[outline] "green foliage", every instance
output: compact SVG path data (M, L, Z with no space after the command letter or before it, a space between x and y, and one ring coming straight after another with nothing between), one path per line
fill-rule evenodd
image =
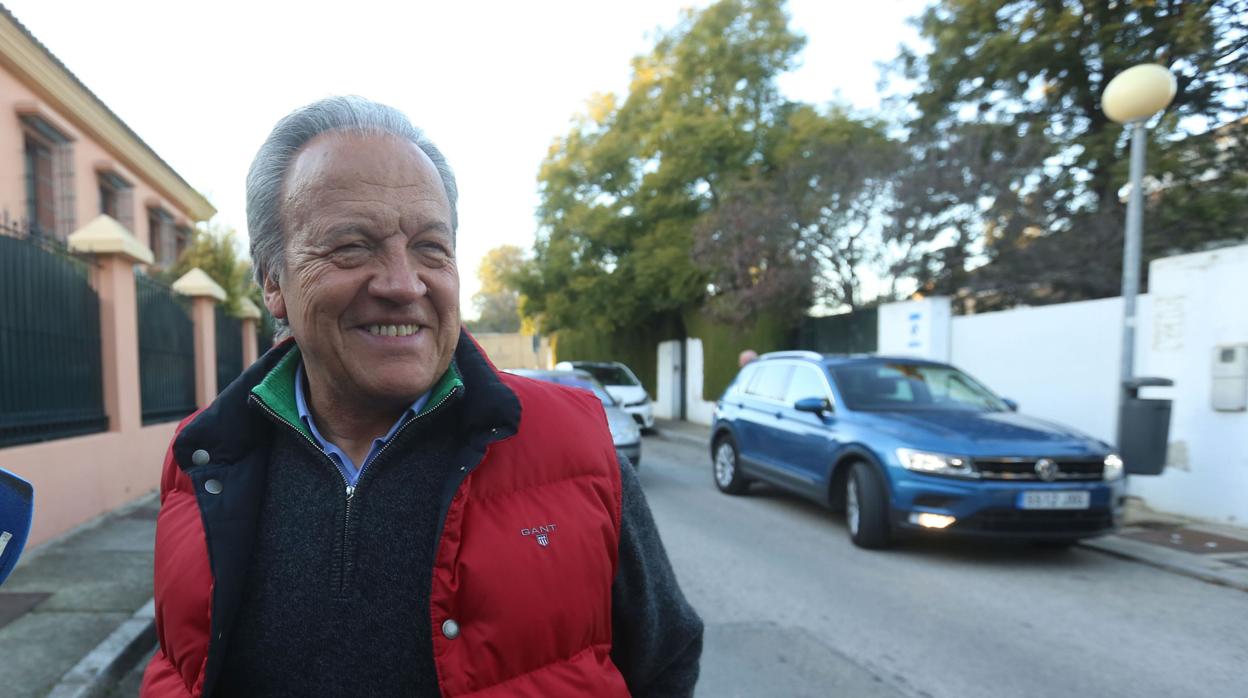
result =
M515 245L502 245L488 251L480 263L478 274L481 285L479 292L473 296L473 303L479 314L477 321L469 323L469 329L474 332L494 332L513 333L521 330L521 317L519 313L519 293L514 284L514 278L524 267L524 251Z
M612 95L595 97L567 135L555 141L540 171L539 233L533 262L519 278L523 314L539 319L545 331L569 328L590 329L603 333L676 317L702 301L708 277L691 258L695 223L714 205L724 185L767 158L770 135L784 106L774 79L790 67L804 40L789 30L781 0L723 0L700 12L687 11L678 27L661 35L651 53L634 59L632 84L622 104Z
M190 243L174 265L164 273L165 280L170 283L197 266L202 270L227 292L226 310L234 315L238 315L241 298L251 297L255 302L259 296L259 290L251 280L251 264L245 259L240 258L235 231L231 228L215 224L208 224L196 230ZM257 302L257 307L264 308L262 302Z
M721 322L706 313L691 312L686 314L685 321L690 337L701 338L703 349L703 400L717 401L739 370L739 355L743 350L751 349L761 354L767 352L791 348L792 334L790 322L775 315L765 315L748 324L732 324Z
M661 342L682 337L680 329L674 321L652 325L635 331L625 330L604 333L591 330L564 329L557 332L552 339L552 351L556 361L618 361L630 366L652 398L657 392L657 346Z
M902 203L923 210L902 219L893 232L900 242L925 249L918 273L931 291L946 293L977 287L997 290L996 303L1045 302L1111 295L1117 291L1124 210L1118 194L1127 177L1128 139L1124 128L1106 119L1099 101L1109 79L1141 61L1160 63L1177 75L1178 91L1173 102L1153 126L1148 170L1178 188L1207 178L1210 160L1189 157L1191 135L1242 116L1248 108L1241 97L1248 84L1248 5L1241 0L1013 0L941 0L926 10L916 23L932 50L924 56L904 51L898 65L920 85L910 101L918 117L910 124L916 160L926 165L911 172L912 192L925 192ZM1190 249L1227 235L1223 228L1182 231L1178 226L1146 226L1146 250ZM925 189L937 164L977 182L978 188L960 184ZM1216 206L1233 221L1248 204L1241 190L1227 187ZM1164 196L1157 205L1190 208L1185 198ZM972 276L967 273L976 262L991 263ZM1177 217L1160 211L1162 222Z

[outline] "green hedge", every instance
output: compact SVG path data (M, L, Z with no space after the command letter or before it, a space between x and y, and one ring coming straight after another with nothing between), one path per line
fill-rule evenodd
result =
M762 353L790 348L793 328L771 317L760 318L745 326L734 326L716 321L700 313L690 312L684 317L690 338L702 339L704 368L703 399L713 401L718 399L739 370L738 358L741 351L749 349Z
M607 333L584 330L559 330L552 339L552 352L556 361L620 361L631 368L653 399L657 394L657 365L658 343L680 337L679 327L673 322L664 327L623 330Z

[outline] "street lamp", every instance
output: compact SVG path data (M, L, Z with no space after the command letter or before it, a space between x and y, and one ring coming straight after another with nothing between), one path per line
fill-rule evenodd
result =
M1128 69L1113 78L1102 95L1102 110L1111 120L1129 126L1131 130L1130 182L1124 245L1122 281L1122 294L1124 302L1124 319L1121 376L1124 385L1133 378L1136 317L1136 297L1138 293L1142 252L1142 216L1143 208L1142 181L1144 173L1146 145L1146 121L1155 114L1168 106L1176 92L1176 82L1172 74L1164 67L1154 64L1141 64Z
M1131 127L1130 185L1125 232L1122 277L1122 293L1124 308L1119 420L1119 445L1131 471L1132 462L1155 461L1146 467L1159 473L1165 458L1150 454L1136 458L1128 454L1142 445L1129 443L1140 440L1133 437L1151 432L1154 439L1160 438L1163 454L1165 437L1147 427L1150 421L1161 427L1162 435L1168 430L1169 406L1168 401L1141 401L1136 399L1139 388L1148 385L1173 385L1171 381L1163 379L1134 379L1134 361L1136 318L1136 302L1139 288L1142 248L1143 179L1146 147L1146 121L1169 105L1175 94L1177 86L1174 76L1164 67L1156 64L1142 64L1127 69L1112 79L1103 93L1102 106L1104 112L1111 120ZM1152 411L1165 421L1142 419L1141 411ZM1156 447L1145 450L1156 452Z

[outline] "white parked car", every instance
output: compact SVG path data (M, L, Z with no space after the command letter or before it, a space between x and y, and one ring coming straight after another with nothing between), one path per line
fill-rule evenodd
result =
M650 397L633 372L624 364L619 362L563 361L555 365L557 370L582 370L589 373L602 384L623 410L631 416L642 429L648 430L654 427L653 405Z

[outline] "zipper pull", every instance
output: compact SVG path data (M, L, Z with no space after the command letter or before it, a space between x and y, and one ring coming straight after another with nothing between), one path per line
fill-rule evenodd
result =
M347 500L352 500L355 490L355 486L349 484L346 488L346 496Z

